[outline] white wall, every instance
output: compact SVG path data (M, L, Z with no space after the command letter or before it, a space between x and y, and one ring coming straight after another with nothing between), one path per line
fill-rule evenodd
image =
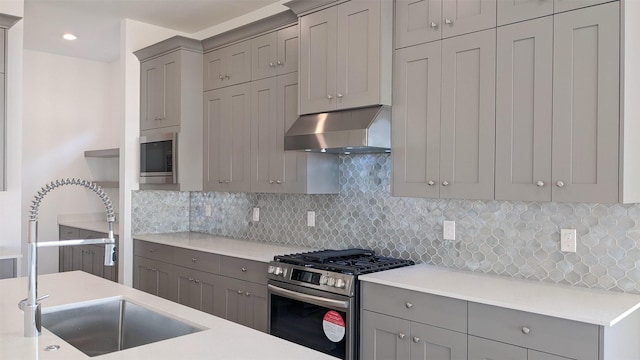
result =
M33 51L24 50L24 108L22 150L22 212L21 223L26 224L28 220L28 209L35 193L45 184L57 179L76 177L91 180L105 180L109 170L118 171L111 161L84 157L84 151L88 150L118 147L122 118L113 110L114 96L113 78L117 69L112 64ZM98 197L89 190L76 186L67 186L53 191L44 198L39 210L38 235L39 240L58 240L57 215L64 214L97 213L104 212L104 206ZM38 268L40 273L58 272L58 248L39 249ZM118 189L105 189L112 200L114 208L118 209ZM23 226L22 238L26 239L27 226Z
M8 39L7 48L8 52L7 67L7 98L6 149L7 191L0 192L0 246L17 250L21 249L21 187L21 169L22 129L22 111L23 37L23 21L21 20L8 31ZM1 0L0 5L0 13L24 17L24 5L23 0Z

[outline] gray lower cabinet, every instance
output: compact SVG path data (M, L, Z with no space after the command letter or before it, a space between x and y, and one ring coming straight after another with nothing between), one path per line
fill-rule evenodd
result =
M118 282L118 268L117 263L113 266L105 266L104 263L105 250L103 245L82 245L78 246L59 247L59 272L80 270L106 279L114 282ZM59 240L89 239L106 238L108 234L82 229L74 228L66 226L59 226ZM118 237L116 236L116 245L118 242Z
M0 262L0 279L13 278L17 276L17 263L16 259L1 259Z
M393 180L392 189L395 196L468 199L494 199L495 97L495 50L496 40L495 28L445 40L396 50L394 85L395 92L392 131Z
M138 256L134 256L133 267L134 265L133 287L142 291L170 300L175 301L174 287L172 283L173 273L173 268L171 264L156 260Z
M527 355L527 349L520 347L495 341L485 339L473 336L468 336L468 360L528 360Z
M228 320L265 332L269 331L267 321L268 317L267 310L267 286L259 284L232 278L223 277L222 282L224 301L224 310L223 317Z
M178 266L174 266L174 270L176 291L176 302L217 316L221 316L225 313L223 309L222 284L220 276L205 272L186 268Z

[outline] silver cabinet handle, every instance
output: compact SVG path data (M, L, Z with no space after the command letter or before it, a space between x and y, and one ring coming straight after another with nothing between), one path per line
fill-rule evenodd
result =
M199 279L195 279L194 283L195 282L197 284L199 284L201 281Z
M453 21L451 19L445 18L445 24L452 25L453 23Z
M247 272L247 268L243 267L241 269L242 272Z
M247 296L251 296L251 293L250 292L246 292L245 295Z
M282 184L282 180L278 180L277 179L276 184Z
M279 60L277 61L277 65L284 65L284 62L283 62Z
M335 96L337 96L337 98L343 98L343 94L339 93Z
M565 185L566 184L562 181L557 181L556 186L559 188L563 188Z
M189 281L192 282L195 280L192 278L188 278Z
M536 186L539 187L544 187L545 183L543 181L539 180L536 182Z
M407 336L403 333L399 333L398 336L400 339L403 339Z
M418 343L420 342L420 338L418 337L413 337L413 339L412 339L414 343Z
M328 94L327 97L327 99L331 100L333 97L331 94Z
M526 327L522 327L522 333L526 335L530 333L530 328L529 328L525 326Z
M225 76L226 79L230 79L231 75L230 77L230 74L226 73Z
M438 28L438 24L434 22L431 22L430 25L431 28L435 30L439 29Z
M448 180L447 182L446 180L442 182L442 186L448 186L449 185Z
M197 258L193 258L190 260L194 263L197 262Z
M221 73L218 78L223 81L224 79L224 77Z
M272 180L267 181L270 183L268 184L272 184L275 182Z
M427 184L428 186L432 186L435 185L435 182L431 180L429 180Z
M243 293L243 291L241 290L237 290L237 293L240 295L244 294Z
M154 120L157 121L161 121L165 118L161 117L155 117Z
M269 65L271 67L275 67L275 64L272 62L270 62Z
M413 304L410 302L406 302L405 306L409 309L413 307Z

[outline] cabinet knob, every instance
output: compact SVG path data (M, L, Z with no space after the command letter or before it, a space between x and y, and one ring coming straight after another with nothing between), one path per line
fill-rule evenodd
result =
M446 180L442 182L442 186L448 186L449 185L448 180L447 182Z
M407 336L403 333L399 333L398 336L400 339L403 339Z
M445 24L449 25L453 25L453 21L451 19L445 18Z
M156 252L156 249L150 249L149 252L152 253Z
M194 283L195 282L197 284L199 284L201 281L199 279L195 279Z
M544 187L545 183L543 181L539 180L536 182L536 186L539 187Z
M563 188L565 185L566 184L562 181L557 181L556 186L559 188Z
M273 184L275 182L273 180L269 180L269 184Z
M159 121L163 120L163 117L155 117L154 119L155 121Z
M277 65L285 65L283 64L285 63L280 60L278 60L277 63Z
M435 30L439 29L438 28L438 24L434 22L431 22L430 25L431 28Z
M230 77L230 73L229 75L228 73L224 75L226 79L230 79L231 75Z
M343 94L339 93L335 96L337 96L337 98L343 98Z
M522 327L522 333L525 334L525 335L530 333L530 328L529 328L525 326L526 327Z
M244 294L243 293L243 291L241 290L237 290L237 293L240 295Z
M278 180L277 179L276 184L282 184L282 180Z
M221 73L221 76L220 74L218 78L223 81L224 79L224 77Z
M413 307L413 304L410 302L406 302L405 306L409 309Z
M152 273L153 272L157 272L157 269L155 268L151 268Z
M275 67L275 64L272 62L270 62L269 65L271 67Z
M192 278L188 278L189 281L192 282L195 280Z
M418 343L420 342L420 338L418 337L413 337L413 339L412 339L414 343Z
M431 186L435 185L435 182L431 180L429 180L427 184L429 185L427 186Z
M331 94L328 94L327 97L327 99L331 100L333 97Z
M247 296L251 296L251 293L250 292L246 292L245 295Z
M197 258L193 258L190 260L194 263L197 262Z
M247 268L243 267L241 269L242 272L247 272Z

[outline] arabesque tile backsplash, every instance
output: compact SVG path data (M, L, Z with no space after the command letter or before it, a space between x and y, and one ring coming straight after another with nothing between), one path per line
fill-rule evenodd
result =
M460 200L401 198L390 196L391 160L389 154L340 156L340 195L300 195L290 194L142 191L133 192L133 234L193 231L256 241L324 248L367 247L383 254L447 267L528 279L636 293L640 293L640 205ZM577 228L578 242L576 253L562 253L559 249L560 228ZM443 241L442 224L444 220L456 220L456 241ZM309 209L316 212L316 227L306 227L306 213ZM260 222L250 222L253 207L260 207ZM211 217L205 215L206 204L212 207Z

